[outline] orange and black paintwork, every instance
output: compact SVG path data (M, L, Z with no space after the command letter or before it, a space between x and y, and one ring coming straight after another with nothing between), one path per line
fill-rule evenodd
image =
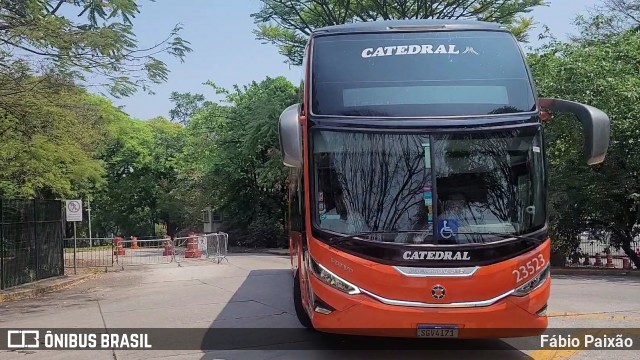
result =
M547 119L546 109L539 107L529 114L512 114L482 118L451 120L345 118L312 116L309 107L313 34L306 47L304 66L303 98L298 110L302 141L302 167L291 172L289 235L291 263L300 303L312 327L322 332L385 336L416 337L416 328L421 324L458 326L460 338L492 338L536 335L544 331L548 324L546 309L550 294L551 278L545 274L545 279L529 294L522 296L512 295L513 291L543 271L548 271L551 248L546 226L524 238L483 245L428 246L428 251L468 251L470 261L434 261L405 259L405 251L426 250L424 245L405 245L365 242L349 239L329 246L327 237L313 225L311 209L313 205L311 175L310 128L340 128L378 130L389 132L454 130L467 131L502 128L527 124L538 124ZM433 268L478 267L470 276L409 276L397 270L398 266ZM361 289L360 293L348 294L329 285L310 270L311 259L332 273ZM446 296L438 300L431 291L437 284L446 289ZM527 272L527 276L521 279L513 274L523 269ZM376 24L370 29L363 25L359 31L375 31ZM606 141L608 147L608 117ZM344 31L355 31L346 26ZM341 31L339 26L330 31ZM590 149L592 155L598 151Z

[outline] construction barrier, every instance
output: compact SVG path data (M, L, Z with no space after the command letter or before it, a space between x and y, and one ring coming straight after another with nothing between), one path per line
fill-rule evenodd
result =
M223 260L227 260L228 242L228 235L224 233L202 234L191 233L186 237L173 239L169 236L155 239L139 239L135 236L128 237L126 241L120 236L113 238L75 239L65 239L65 250L64 257L65 267L95 267L120 266L123 270L125 266L179 263L189 260L212 260L219 263Z
M166 235L165 234L164 241L164 247L163 256L175 256L175 250L173 242L170 236Z
M601 256L598 252L598 254L596 254L595 258L595 262L594 266L599 267L600 267L604 264L602 264Z
M198 242L197 238L194 233L190 233L188 238L187 241L187 249L185 252L185 258L199 258L202 256L202 252L199 248L198 246Z
M613 256L611 254L607 254L607 260L606 267L609 268L613 268L616 266L613 263Z
M125 255L125 251L123 245L123 240L121 237L117 236L116 236L113 241L114 247L115 247L114 251L114 255L122 256Z
M203 236L206 238L207 246L207 257L210 258L212 257L218 264L223 260L228 260L226 257L228 250L228 234L224 233L215 233L213 234L207 234Z
M200 259L203 257L207 259L211 259L218 263L219 263L223 260L229 260L226 258L228 250L228 234L218 232L220 233L198 234L190 233L188 237L179 238L175 238L173 242L175 247L176 254L174 259L179 263L186 259Z

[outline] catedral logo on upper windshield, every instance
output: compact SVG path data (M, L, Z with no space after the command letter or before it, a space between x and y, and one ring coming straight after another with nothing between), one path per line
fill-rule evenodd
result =
M387 56L409 55L426 54L452 54L456 55L461 54L469 54L480 55L473 47L468 46L462 51L455 45L430 45L424 44L422 45L412 45L390 46L364 49L361 54L363 58Z
M464 252L442 251L407 251L403 254L403 258L406 260L463 260L467 261L471 259L468 252Z

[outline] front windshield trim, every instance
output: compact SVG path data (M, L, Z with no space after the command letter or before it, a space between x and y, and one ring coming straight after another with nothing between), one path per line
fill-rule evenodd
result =
M465 119L488 118L495 118L509 116L531 116L538 115L541 110L537 100L538 96L532 72L526 59L526 55L521 46L517 46L521 58L524 65L524 69L529 83L530 93L534 100L532 109L518 112L499 114L450 115L440 116L429 115L409 116L366 116L338 115L322 115L316 114L313 110L313 96L312 92L314 79L313 69L315 54L315 47L314 42L316 38L339 36L359 34L360 35L376 35L385 33L378 31L355 31L353 32L338 32L313 34L310 39L309 44L307 69L308 77L308 93L305 100L309 103L308 112L310 117L367 119L371 118L382 119ZM510 31L503 29L488 29L450 28L448 29L420 31L424 33L461 32L486 32L507 33L514 37ZM410 33L415 33L416 31L407 30L394 31L395 34Z
M342 128L329 128L322 126L311 126L307 132L311 135L308 137L309 165L310 174L309 179L310 190L309 195L310 204L309 208L310 214L311 232L320 240L328 244L331 238L352 236L351 235L337 232L321 227L317 220L318 215L317 208L317 192L315 191L316 183L314 154L314 132L325 131L355 133L375 133L415 135L428 135L434 133L443 134L450 134L469 133L478 134L509 130L518 130L536 132L543 131L541 123L525 123L510 126L444 129L440 128L424 128L419 131L409 130L398 132L381 129L366 128L362 129ZM545 206L545 220L542 226L520 234L504 234L504 236L478 233L486 238L481 242L471 243L456 243L452 244L442 243L433 238L433 243L414 244L408 243L383 242L364 239L352 239L356 241L386 246L415 247L423 248L428 247L455 247L492 245L517 241L521 241L523 236L542 233L547 231L548 223L548 210ZM543 167L544 187L548 181L546 171L547 163L543 160ZM438 194L434 194L434 222L437 218L438 212L436 204ZM542 195L546 204L547 195L543 191ZM416 234L422 231L415 230ZM390 234L394 231L386 231Z
M380 242L364 238L370 235L375 235L376 231L370 234L361 234L347 235L335 233L326 229L317 229L326 233L333 233L337 235L328 238L327 243L332 246L340 245L342 239L348 238L347 241L353 240L359 242L371 244L381 244L402 247L413 246L421 248L442 248L468 246L470 247L496 245L524 240L543 241L539 239L535 239L535 236L526 236L543 232L547 230L546 224L543 228L534 230L529 233L521 235L490 233L472 233L474 234L499 238L499 240L486 242L476 243L449 244L437 243L413 244L389 242ZM388 231L389 234L399 233L403 233L403 231ZM416 231L414 232L418 233L421 231Z
M503 244L514 243L525 240L543 243L548 236L548 224L545 223L544 227L532 231L528 233L520 235L506 236L499 240L487 242L477 243L443 244L415 244L405 243L383 242L375 241L359 238L351 238L346 241L351 241L369 244L375 246L398 248L435 249L457 248L456 249L474 248L491 247ZM312 222L312 235L327 244L331 242L328 240L336 236L342 236L345 234L339 234L326 229L319 228ZM340 247L344 242L338 242L332 247ZM325 238L327 234L336 234L330 235Z
M533 116L538 115L540 110L538 106L536 105L533 110L529 111L505 114L496 114L474 115L461 115L439 116L364 116L342 115L321 115L315 114L310 108L309 113L313 116L319 118L335 118L358 119L382 119L386 120L391 119L395 119L400 120L405 119L414 119L418 120L423 119L467 119L490 118L503 118L507 116Z

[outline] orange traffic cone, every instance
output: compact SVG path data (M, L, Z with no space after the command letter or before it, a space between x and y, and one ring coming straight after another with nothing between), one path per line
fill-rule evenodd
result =
M615 266L613 262L613 258L611 254L607 254L607 262L606 267L609 268L614 268Z
M202 255L201 251L198 248L198 243L194 233L190 233L187 242L187 249L185 252L185 258L200 258Z
M123 239L119 236L116 236L113 241L113 244L115 248L114 253L114 255L125 255L125 251L123 247L122 240Z

